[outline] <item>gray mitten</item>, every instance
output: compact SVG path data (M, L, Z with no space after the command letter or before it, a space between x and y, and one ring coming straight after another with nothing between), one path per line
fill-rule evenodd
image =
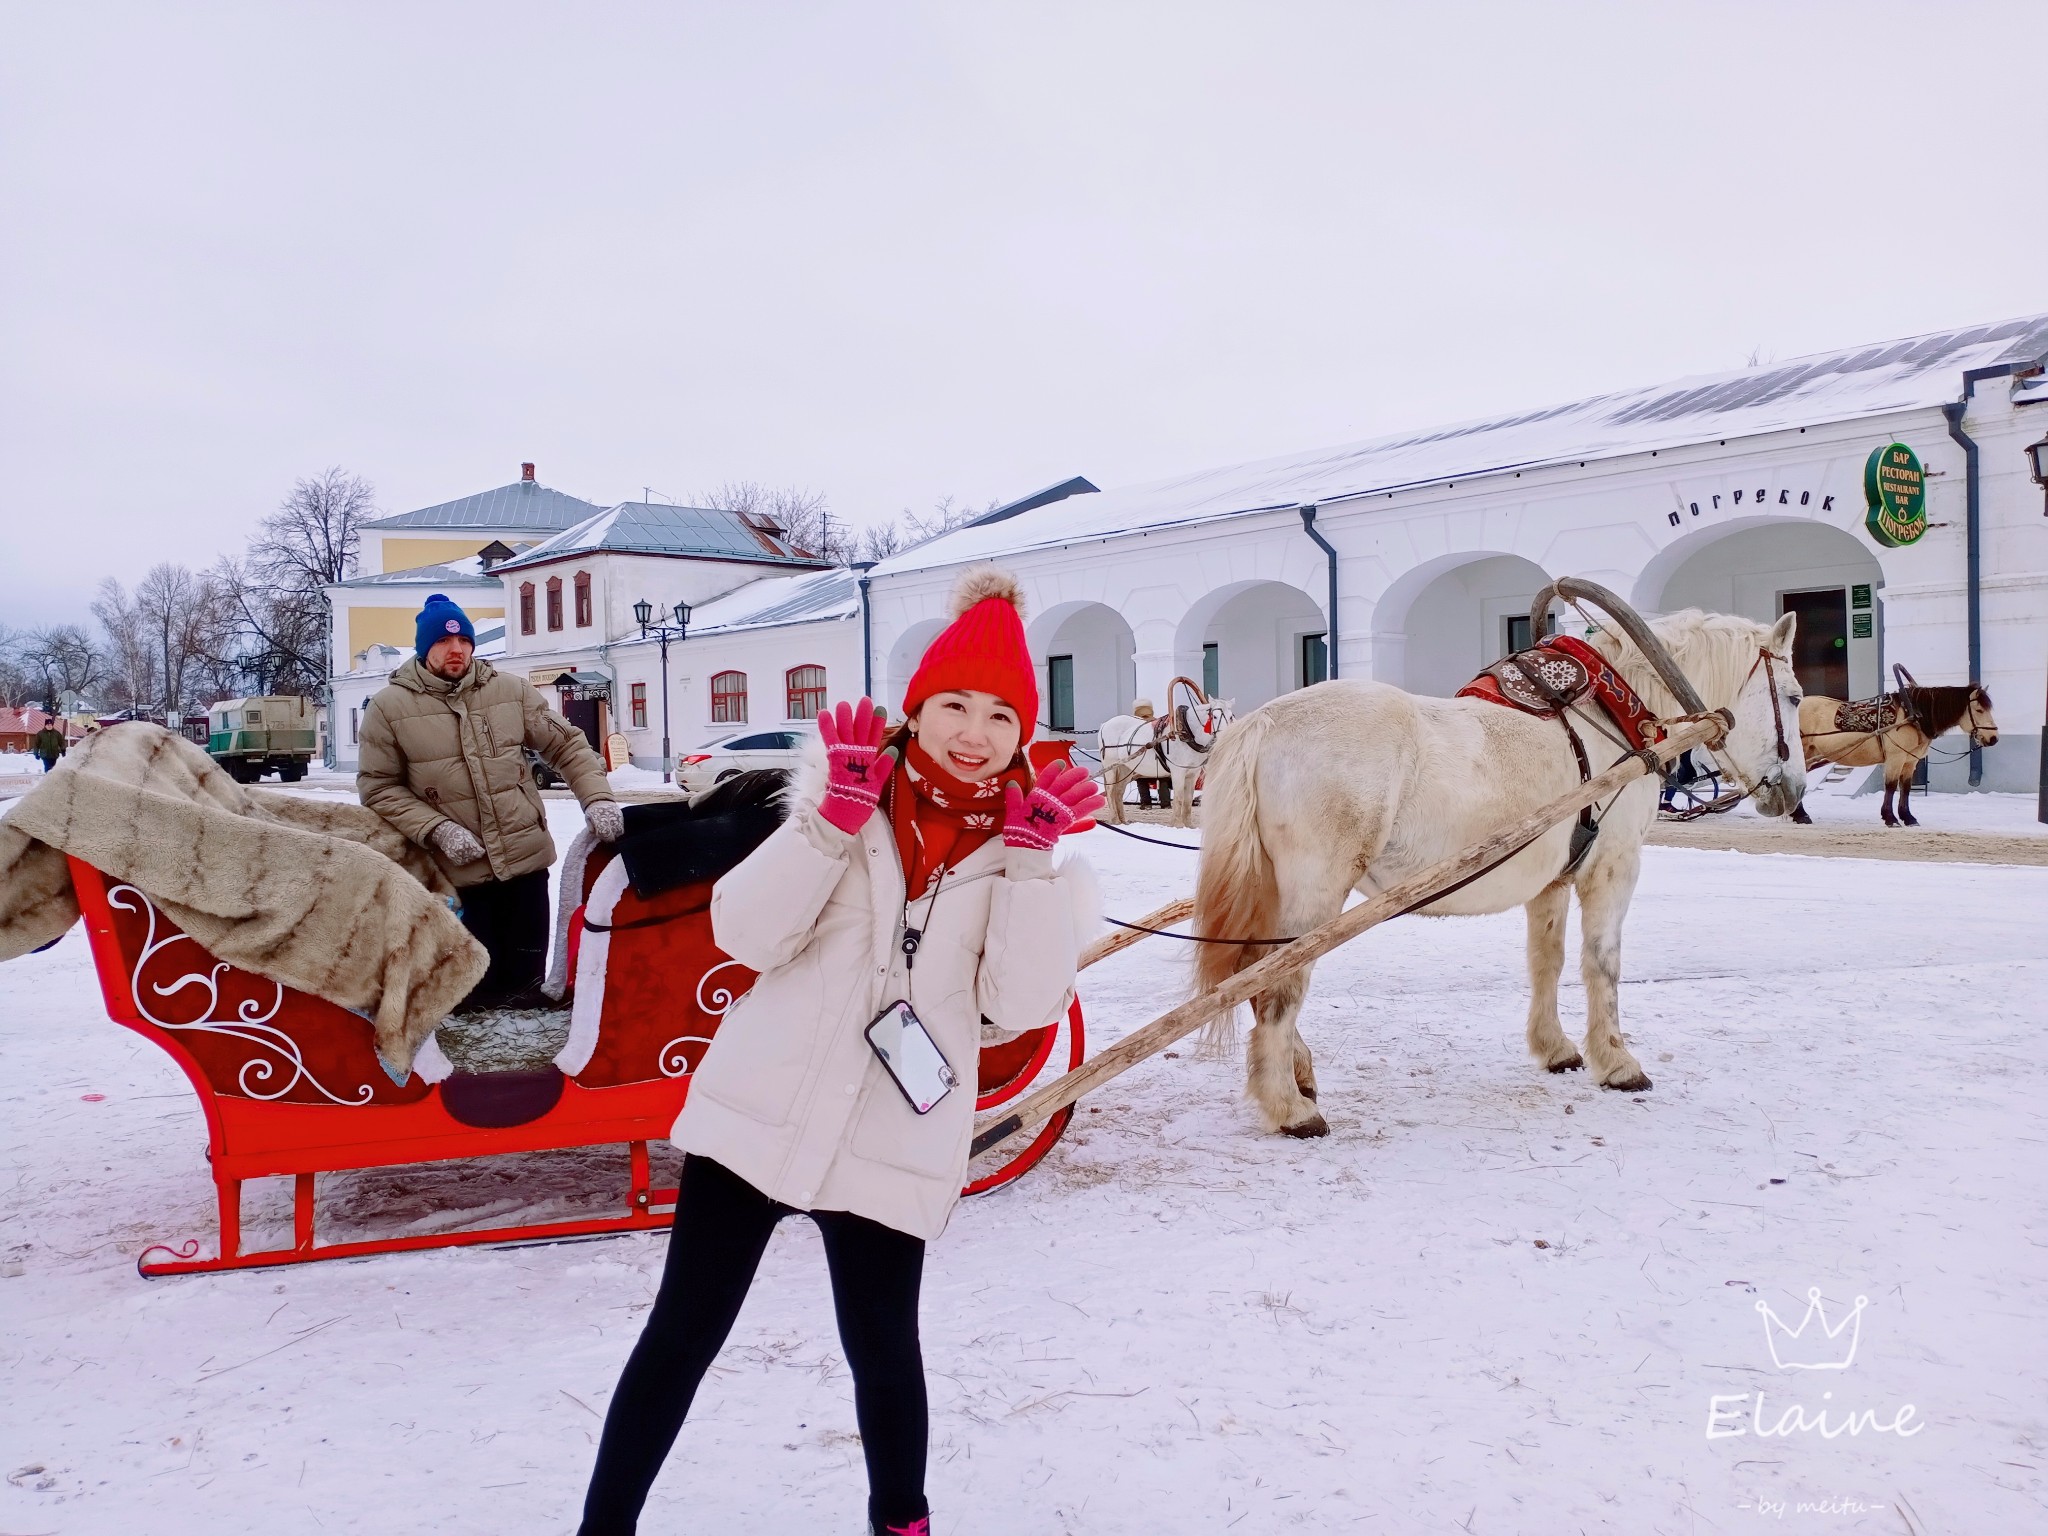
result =
M618 841L623 834L623 820L621 807L614 801L600 800L591 803L585 809L585 820L590 830L601 842L610 843Z
M429 842L452 864L459 867L480 861L486 856L486 850L478 838L465 827L451 819L444 819L429 833Z

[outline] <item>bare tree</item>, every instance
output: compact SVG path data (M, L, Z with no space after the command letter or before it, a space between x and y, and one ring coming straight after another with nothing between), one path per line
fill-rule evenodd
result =
M102 580L91 607L105 637L103 678L106 703L117 709L147 709L161 696L157 681L157 660L145 619L125 589L113 577Z
M772 517L782 527L786 540L802 552L842 564L854 556L854 542L849 528L831 514L826 496L798 488L772 488L755 481L729 481L700 497L700 504L710 508Z
M198 698L216 663L233 652L235 609L230 597L211 576L171 562L160 562L146 573L134 592L133 613L152 650L156 666L154 707L166 713L185 711L189 705L212 701Z
M0 707L21 709L30 703L33 687L29 674L21 666L17 658L19 648L25 637L7 625L0 624Z
M984 506L975 507L960 502L949 494L938 501L929 515L920 516L906 507L901 516L906 532L906 547L925 542L963 526L999 506L1000 502L992 500Z
M17 644L13 660L25 676L32 701L53 712L61 708L65 694L86 694L103 675L104 659L87 631L78 625L58 625L32 631Z
M273 589L313 593L354 573L360 552L362 524L375 515L375 492L371 482L332 466L316 477L299 479L277 510L263 519L248 550L246 564L254 574Z
M209 581L233 611L234 660L256 693L299 693L320 696L330 670L327 586L353 575L360 551L362 524L376 513L374 486L363 478L332 466L318 476L299 480L277 510L264 519L242 560L225 557L209 572ZM228 658L216 657L213 672L224 672Z

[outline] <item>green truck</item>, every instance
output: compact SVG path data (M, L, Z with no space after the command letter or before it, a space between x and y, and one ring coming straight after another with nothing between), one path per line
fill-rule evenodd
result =
M207 751L237 782L252 783L273 771L286 783L302 779L317 750L315 703L304 696L262 696L221 701L209 707Z

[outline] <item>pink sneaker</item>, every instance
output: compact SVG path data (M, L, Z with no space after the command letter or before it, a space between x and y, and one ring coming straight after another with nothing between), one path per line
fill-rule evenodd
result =
M921 1517L907 1525L886 1525L879 1528L879 1536L931 1536L930 1519L926 1517Z

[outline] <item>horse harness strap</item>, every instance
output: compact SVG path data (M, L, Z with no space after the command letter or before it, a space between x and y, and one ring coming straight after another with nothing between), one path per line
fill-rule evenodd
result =
M1656 766L1649 735L1656 726L1642 700L1599 651L1572 636L1556 635L1494 663L1457 694L1485 699L1560 722L1571 746L1583 784L1594 776L1584 743L1571 718L1570 709L1590 696L1618 729L1621 743L1631 755L1642 755L1647 765ZM1584 861L1596 839L1600 824L1591 806L1582 807L1573 830L1568 860L1557 878L1568 878Z
M1512 668L1547 704L1564 730L1575 757L1582 784L1589 782L1593 775L1583 741L1572 723L1569 711L1572 700L1555 688L1545 676L1542 665L1523 666L1521 656L1506 658L1504 668ZM1590 805L1581 807L1571 836L1567 861L1558 876L1559 881L1567 878L1582 864L1598 835L1599 824Z
M1192 706L1182 706L1173 710L1172 719L1172 729L1175 736L1180 742L1199 755L1206 755L1214 745L1215 737L1206 742L1198 741L1187 724L1186 710Z

